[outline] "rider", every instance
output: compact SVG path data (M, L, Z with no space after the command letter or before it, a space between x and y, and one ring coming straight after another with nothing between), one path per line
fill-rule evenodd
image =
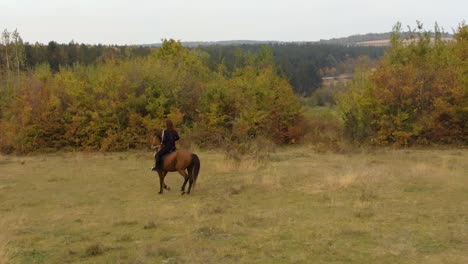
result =
M167 154L176 150L175 141L179 140L179 136L177 132L174 128L173 122L169 119L167 119L166 122L166 129L162 131L161 138L161 145L160 150L156 153L155 158L155 164L152 168L153 171L159 169L157 168L162 169L162 157L166 154Z

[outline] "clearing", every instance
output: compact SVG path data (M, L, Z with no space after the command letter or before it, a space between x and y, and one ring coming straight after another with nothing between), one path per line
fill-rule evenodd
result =
M200 151L201 171L194 193L189 196L181 196L179 192L182 176L170 172L165 181L173 189L160 196L157 175L150 172L153 157L150 152L102 153L68 153L48 154L26 157L0 156L0 263L393 263L468 263L468 149L393 150L389 149L357 151L345 154L317 153L311 148L303 146L280 149L269 155L268 162L257 162L254 158L240 163L225 159L222 153Z

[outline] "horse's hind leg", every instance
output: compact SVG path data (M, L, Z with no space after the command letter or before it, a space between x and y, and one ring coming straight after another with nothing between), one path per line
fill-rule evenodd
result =
M189 185L187 194L190 194L191 190L194 180L192 176L190 177L189 178Z
M184 195L185 193L185 188L187 181L188 183L188 178L190 177L186 176L184 179L184 182L181 188L181 194Z
M178 172L184 177L184 181L181 187L181 194L184 195L185 193L185 188L187 181L188 183L189 177L185 170L179 170Z

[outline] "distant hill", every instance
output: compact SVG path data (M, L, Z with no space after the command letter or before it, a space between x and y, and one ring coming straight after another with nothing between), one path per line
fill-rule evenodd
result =
M362 35L353 35L346 37L338 38L334 38L326 40L322 39L318 41L294 41L290 42L274 41L239 40L215 41L202 41L182 42L183 46L187 47L210 46L224 46L270 44L281 44L296 43L300 44L309 43L330 44L350 46L358 45L359 46L388 46L389 42L392 32L387 32L385 33L370 33ZM442 33L442 38L449 40L453 38L453 35L448 33ZM140 46L160 47L162 43L153 43L151 44L144 44ZM401 36L403 38L410 38L413 33L409 32L403 32Z
M385 33L372 33L361 35L354 35L346 37L340 38L335 38L327 40L320 40L319 43L326 44L354 45L358 45L381 46L385 46L389 45L389 41L391 37L392 32L387 32ZM410 38L415 33L408 32L401 33L401 38L406 39ZM443 39L449 39L453 38L453 35L445 32L441 34Z
M359 42L352 45L359 46L381 46L383 47L392 45L390 39L384 39L382 40L375 40ZM441 39L444 41L453 41L454 39L450 37L446 37ZM407 43L411 43L415 41L415 39L405 39L404 42ZM431 38L431 41L434 41L434 38Z
M183 46L188 47L209 46L223 46L242 45L254 45L263 44L282 43L278 41L267 41L245 40L228 40L226 41L189 41L187 42L183 41L181 42ZM143 46L158 47L162 45L162 43L153 43L151 44L144 44L140 46Z

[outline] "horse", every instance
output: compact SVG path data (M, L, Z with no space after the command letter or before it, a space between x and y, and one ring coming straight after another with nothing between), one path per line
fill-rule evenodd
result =
M192 187L194 188L197 180L200 169L200 161L199 157L195 154L187 150L177 150L167 154L163 158L163 165L156 169L159 176L160 182L160 189L159 194L163 194L163 189L170 190L169 186L164 183L164 179L168 172L178 172L184 177L184 181L181 187L181 194L184 195L185 193L185 187L188 181L189 183L187 194L190 194ZM160 150L161 144L161 135L159 132L155 134L152 147L155 151L155 155Z

